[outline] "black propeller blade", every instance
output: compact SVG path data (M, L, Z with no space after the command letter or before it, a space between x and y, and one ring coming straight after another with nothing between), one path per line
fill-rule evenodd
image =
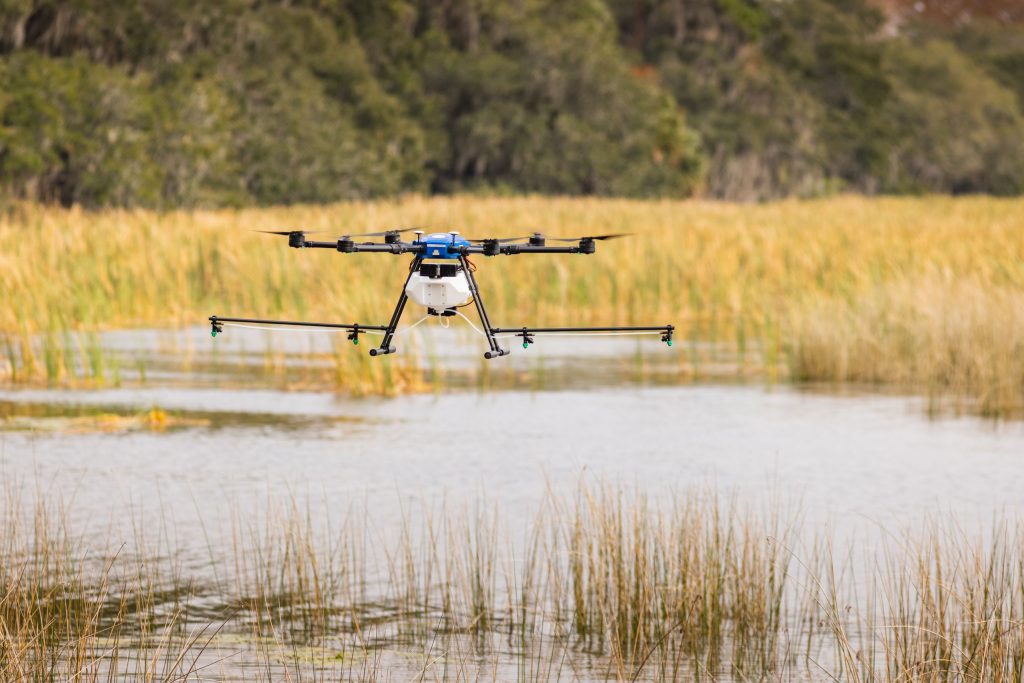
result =
M490 238L470 239L466 240L473 243L478 243L495 242L501 244L514 242L529 239L529 236L518 236L520 237L498 238Z
M361 233L350 233L345 235L345 237L371 237L384 236L416 231L417 230L421 230L421 228L409 227L411 228L400 228L382 231Z
M305 245L305 239L307 234L316 234L316 231L308 233L302 230L280 231L254 230L252 231L267 234L286 236L288 239L288 246L295 248L303 248Z
M578 242L586 240L606 240L626 237L631 235L634 233L619 233L615 234L608 234L600 235L584 236L573 238L547 238L552 241L563 242Z
M258 230L253 230L251 231L267 234L279 235L284 236L289 236L293 234L317 234L323 231L314 231L296 230L280 231Z

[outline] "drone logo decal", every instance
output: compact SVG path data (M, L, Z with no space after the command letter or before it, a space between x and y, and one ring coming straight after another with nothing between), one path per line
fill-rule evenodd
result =
M456 308L474 303L490 349L483 355L488 359L506 355L510 352L499 345L498 338L505 336L521 337L524 349L533 344L535 334L614 333L638 334L659 333L663 343L672 346L674 326L604 327L501 328L492 326L483 303L474 275L475 268L467 258L474 253L489 256L544 253L595 254L596 242L627 236L620 234L548 239L538 232L528 237L465 239L455 232L425 234L422 230L409 228L344 236L335 241L308 241L304 231L258 231L287 237L289 247L333 249L346 254L365 252L413 255L408 276L391 318L386 326L289 321L210 316L211 333L215 338L225 324L261 324L348 330L347 338L355 344L359 344L359 335L368 332L383 333L383 338L379 347L369 350L372 357L396 352L392 342L408 299L427 309L428 315L447 317L459 314ZM355 242L352 237L384 237L384 242ZM401 241L401 233L414 232L416 236L412 242ZM568 243L567 246L548 246L547 241Z

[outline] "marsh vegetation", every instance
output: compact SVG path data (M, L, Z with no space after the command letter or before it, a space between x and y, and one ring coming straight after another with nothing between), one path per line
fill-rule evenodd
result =
M366 680L675 681L680 680L1017 681L1024 672L1024 575L1020 525L1005 519L978 536L944 519L868 544L825 538L784 502L758 509L707 490L684 492L668 500L648 501L641 493L585 484L573 496L550 495L530 519L509 522L485 499L462 509L428 506L405 509L400 527L382 535L366 509L322 510L279 499L256 516L237 513L207 526L208 564L174 560L172 534L146 532L164 525L138 521L128 539L111 530L105 541L76 534L72 508L26 504L11 490L0 530L0 675L6 680L202 680Z
M686 344L721 344L743 359L742 375L803 382L858 383L926 393L936 403L994 415L1018 415L1024 405L1024 231L1020 230L1021 201L984 198L861 199L852 197L754 206L701 202L520 198L411 198L315 207L163 213L118 210L95 213L18 204L0 218L2 374L6 382L100 385L118 381L117 368L110 365L100 332L118 328L199 325L212 313L377 323L389 312L406 263L402 259L342 256L325 252L300 253L244 228L321 230L329 237L384 226L419 225L479 234L517 235L539 230L553 236L612 231L634 232L634 238L604 245L593 258L479 258L481 286L494 320L503 325L675 323L681 343L678 380L695 379ZM339 337L319 384L357 393L391 393L426 388L433 378L414 353L374 360Z

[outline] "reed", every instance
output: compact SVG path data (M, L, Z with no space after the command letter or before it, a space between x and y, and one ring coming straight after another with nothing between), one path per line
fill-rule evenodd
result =
M918 388L926 393L936 411L949 406L994 417L1021 415L1024 386L1024 291L1003 286L983 285L971 280L958 281L930 276L912 284L905 282L877 289L853 301L831 300L816 305L794 320L791 363L793 379L881 384Z
M105 547L71 532L66 510L11 502L0 521L0 680L203 680L214 673L233 680L644 681L716 680L951 681L1019 681L1024 671L1024 525L1004 519L974 535L949 520L937 520L866 548L859 544L803 531L798 517L777 503L758 512L710 491L695 491L656 503L635 492L585 484L573 498L554 496L513 531L485 501L460 511L407 509L400 527L375 538L366 509L312 510L291 501L270 501L259 514L233 514L225 524L207 528L212 571L187 576L166 541L151 545L143 533Z
M128 677L158 681L187 680L194 675L216 626L185 630L191 588L165 572L168 567L119 557L116 549L108 555L95 556L69 533L65 514L40 505L30 517L19 514L17 500L8 498L0 534L0 681L114 681Z
M1021 200L940 197L870 199L851 197L750 206L703 202L536 198L409 197L388 201L262 209L158 213L117 210L93 213L17 203L0 218L0 323L4 352L1 372L10 382L107 383L116 370L105 363L97 331L128 327L197 325L213 314L378 322L386 317L406 267L405 259L337 255L323 250L300 254L246 228L323 230L327 236L385 226L423 225L473 235L546 233L552 236L623 231L637 233L632 239L603 244L596 258L479 258L481 284L493 319L502 325L674 323L680 338L715 342L736 348L746 362L757 362L768 378L789 376L802 381L868 381L958 398L990 414L1013 414L1024 406L1021 303L1024 298L1024 231L1020 230ZM422 386L422 372L394 357L367 362L364 350L337 345L335 383L358 392L407 391ZM681 355L680 379L688 378Z
M1021 681L1024 670L1024 558L1021 553L1024 525L1000 520L983 533L969 534L950 520L929 522L926 528L890 539L877 557L866 558L863 576L856 577L852 562L837 568L831 557L823 565L826 577L846 572L845 580L818 582L814 590L821 617L835 638L836 656L846 681ZM863 586L859 598L854 587L859 583Z

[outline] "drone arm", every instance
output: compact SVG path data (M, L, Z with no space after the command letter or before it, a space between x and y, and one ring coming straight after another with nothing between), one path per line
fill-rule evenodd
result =
M568 254L591 254L595 252L592 241L588 244L568 246L542 246L526 244L489 244L465 246L449 249L454 253L462 255L482 254L487 256L525 254L531 253Z
M261 319L229 317L215 316L208 317L211 324L211 336L215 337L222 332L224 324L236 324L242 326L264 325L279 326L289 326L320 329L348 330L347 338L355 344L359 344L359 335L369 330L382 332L386 331L388 327L375 325L345 324Z
M591 251L586 251L579 246L539 246L524 244L509 244L500 246L501 253L510 255L524 253L552 253L565 254L588 253L594 253Z
M526 244L492 244L460 246L449 246L449 253L464 256L479 254L491 256L500 254L509 255L532 253L567 254L593 254L596 249L593 241L584 241L577 245L567 246L542 246ZM424 254L427 248L425 244L404 242L382 243L355 243L350 240L340 239L336 241L303 241L301 248L333 249L343 253L357 253Z
M383 243L355 243L350 240L340 239L336 241L304 241L303 248L310 248L330 249L345 253L388 253L397 255L409 253L419 254L424 252L424 245L405 242Z
M510 334L522 338L524 349L534 342L533 335L538 334L554 334L559 335L577 333L584 334L623 333L627 334L661 333L661 341L670 346L672 345L675 328L672 324L660 326L629 326L607 327L561 327L539 328L522 327L518 328L492 328L491 333L496 334Z

